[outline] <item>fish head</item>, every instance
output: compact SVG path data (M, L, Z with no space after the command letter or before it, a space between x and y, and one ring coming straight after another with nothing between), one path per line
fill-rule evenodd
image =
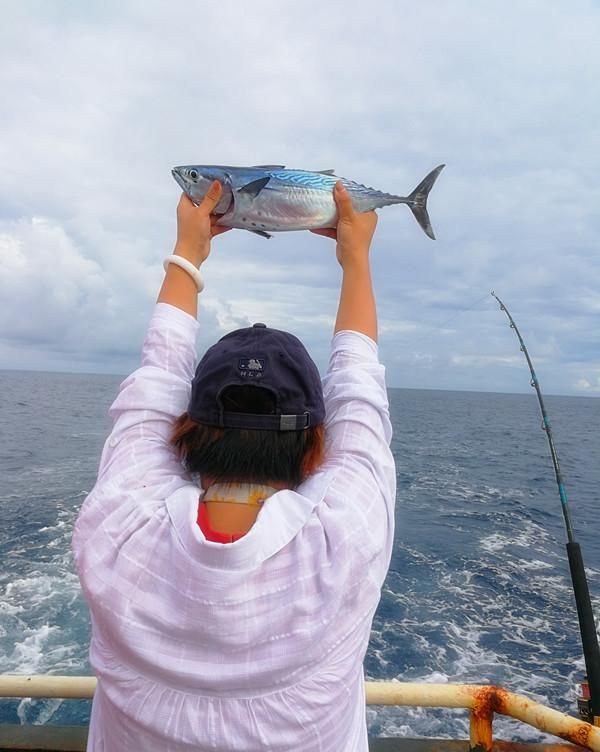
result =
M223 194L213 214L225 214L233 201L233 194L231 177L225 168L212 165L205 166L201 165L191 165L174 167L171 172L175 180L190 199L197 205L201 203L214 180L219 180L223 189Z

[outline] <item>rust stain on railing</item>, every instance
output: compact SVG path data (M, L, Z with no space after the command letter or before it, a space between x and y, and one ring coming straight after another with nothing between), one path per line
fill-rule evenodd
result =
M599 731L589 724L563 714L561 719L549 714L556 714L551 709L510 692L503 688L491 685L477 688L473 694L473 705L471 709L470 738L470 745L472 752L491 752L493 746L492 725L494 713L518 718L543 731L548 731L576 745L590 749L599 749ZM560 721L560 728L552 721Z
M508 692L500 687L489 685L478 688L473 694L473 704L470 715L470 749L474 752L491 752L493 745L493 736L492 725L494 713L506 714Z

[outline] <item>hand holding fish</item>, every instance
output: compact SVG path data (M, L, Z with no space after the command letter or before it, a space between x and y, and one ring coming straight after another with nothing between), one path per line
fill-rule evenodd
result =
M366 335L377 342L377 312L371 277L369 255L370 246L377 224L377 215L374 211L358 212L354 209L351 196L341 181L337 181L334 187L333 196L337 214L337 225L336 229L320 228L312 231L336 239L336 255L342 269L342 280L339 305L334 328L335 333L346 330L356 331Z
M328 228L312 230L312 232L337 240L336 252L337 258L342 268L357 259L363 260L367 256L377 223L377 215L374 211L364 212L358 212L354 210L350 194L345 188L342 181L338 181L334 188L334 199L337 207L338 223L336 229Z
M210 187L200 204L196 206L185 193L182 194L177 208L177 238L174 253L186 258L198 267L208 256L210 252L210 242L212 237L227 231L232 228L217 225L218 218L212 213L219 202L223 192L221 184L215 180Z

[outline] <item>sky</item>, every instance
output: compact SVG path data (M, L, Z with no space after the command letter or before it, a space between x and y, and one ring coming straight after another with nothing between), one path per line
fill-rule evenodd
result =
M390 387L529 392L527 365L505 316L489 293L496 290L522 330L544 393L600 396L600 3L596 0L469 1L339 0L181 2L23 2L0 2L0 368L126 374L138 366L142 340L163 275L162 261L173 249L178 188L169 170L180 164L280 164L310 170L335 169L337 174L385 191L407 195L436 164L447 163L430 196L429 210L437 241L426 238L405 205L382 208L371 254L380 325L380 354ZM226 332L260 320L301 337L322 371L326 366L341 280L333 241L307 232L277 233L270 241L237 229L215 239L203 272L206 287L200 298L200 352Z

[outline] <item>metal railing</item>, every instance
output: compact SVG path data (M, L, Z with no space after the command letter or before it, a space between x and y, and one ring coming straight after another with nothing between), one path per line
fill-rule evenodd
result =
M430 707L463 708L470 710L470 749L474 752L491 752L493 744L492 724L494 713L510 716L538 729L591 750L600 751L600 729L592 725L497 686L479 685L380 682L366 682L367 704Z
M474 752L491 752L493 744L492 724L494 713L512 717L541 731L549 733L582 747L600 752L600 728L550 708L500 687L485 685L441 684L385 682L369 682L365 683L367 704L428 707L463 708L470 711L470 749ZM22 697L35 698L88 699L93 697L97 680L93 677L22 675L0 675L0 697L18 698Z

